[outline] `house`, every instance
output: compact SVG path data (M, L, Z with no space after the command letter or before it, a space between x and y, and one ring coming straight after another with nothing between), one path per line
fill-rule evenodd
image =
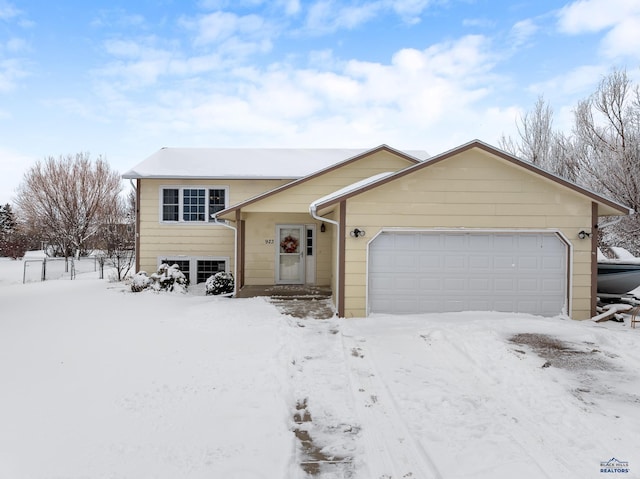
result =
M153 270L163 261L177 262L193 281L200 282L218 270L233 271L237 285L309 284L330 285L339 317L361 317L373 313L408 313L470 310L522 312L551 316L563 313L580 320L596 314L597 228L601 217L631 214L630 209L477 140L430 158L423 152L403 152L384 145L368 150L162 149L123 176L136 181L138 204L137 227L137 270Z

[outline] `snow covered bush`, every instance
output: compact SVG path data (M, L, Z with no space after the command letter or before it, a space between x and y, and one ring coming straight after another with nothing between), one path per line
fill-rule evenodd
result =
M149 277L145 271L140 271L134 275L131 279L131 290L134 292L140 292L149 287L152 281Z
M141 271L133 276L131 280L131 290L134 292L139 292L147 289L151 289L155 291L182 292L186 292L188 282L185 276L182 272L177 264L171 265L164 263L159 266L158 271L149 277L146 272Z
M208 278L205 284L206 295L216 295L229 294L234 292L234 279L232 273L222 272L218 272Z
M181 292L186 292L187 288L187 280L177 264L169 266L168 264L164 263L160 265L160 266L157 272L151 275L152 283L150 287L156 291Z

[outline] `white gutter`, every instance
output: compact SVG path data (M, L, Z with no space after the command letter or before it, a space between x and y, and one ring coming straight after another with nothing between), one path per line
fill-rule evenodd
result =
M233 293L234 297L237 296L237 287L238 265L238 259L237 242L238 234L237 227L231 225L224 222L220 222L217 218L215 213L212 217L213 217L213 223L233 230L234 232L234 276L235 274L234 281L234 291Z
M332 224L335 226L336 234L336 258L335 281L335 290L336 311L340 311L339 307L340 293L339 289L340 285L340 278L338 277L340 270L340 254L339 250L340 244L339 235L340 233L339 222L337 221L322 217L317 214L317 207L315 203L312 203L309 207L310 214L314 219Z

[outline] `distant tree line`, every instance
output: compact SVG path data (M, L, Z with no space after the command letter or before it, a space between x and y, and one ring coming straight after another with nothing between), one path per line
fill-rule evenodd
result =
M553 125L553 110L543 97L539 97L533 109L525 114L517 123L518 138L502 136L499 147L512 154L634 209L640 212L640 88L632 82L625 70L614 70L601 80L593 94L578 103L574 111L573 125L570 132L557 131ZM636 254L640 254L640 219L637 214L622 218L620 222L599 232L599 244L625 247Z

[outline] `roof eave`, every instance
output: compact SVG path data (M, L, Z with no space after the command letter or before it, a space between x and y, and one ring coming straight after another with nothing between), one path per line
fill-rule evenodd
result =
M478 148L530 171L570 189L591 199L598 204L608 208L607 213L603 212L598 216L621 216L633 214L634 210L624 205L611 200L534 165L476 139L417 164L412 165L360 188L315 205L317 210L321 211L345 200L386 183L409 174L416 170L433 165L472 148Z

